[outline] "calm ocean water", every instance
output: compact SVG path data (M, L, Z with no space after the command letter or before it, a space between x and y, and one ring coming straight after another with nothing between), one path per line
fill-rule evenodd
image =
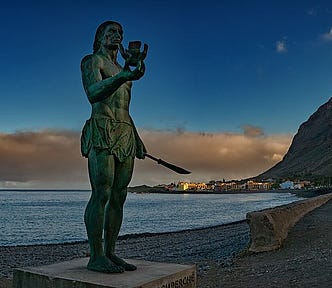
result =
M247 212L273 207L299 200L296 196L286 193L268 193L224 195L220 194L213 195L191 194L135 194L129 193L125 206L125 213L124 220L120 235L149 232L163 232L183 230L217 225L245 219ZM87 239L83 218L84 210L90 195L89 191L0 191L0 245L5 246L73 242Z

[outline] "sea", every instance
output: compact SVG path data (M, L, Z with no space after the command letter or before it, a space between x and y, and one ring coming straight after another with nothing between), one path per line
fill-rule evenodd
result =
M290 193L255 193L233 194L145 194L128 193L124 211L124 221L119 235L166 232L209 227L244 220L247 212L270 208L302 199ZM9 246L66 243L87 240L86 232L83 217L85 208L92 191L32 191L0 190L0 246Z

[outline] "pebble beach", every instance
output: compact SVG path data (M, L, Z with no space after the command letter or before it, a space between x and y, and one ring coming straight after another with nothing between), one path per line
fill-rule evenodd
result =
M230 266L235 255L241 252L249 243L249 227L245 220L235 223L207 228L168 233L148 234L142 234L123 236L119 238L117 246L117 251L120 256L124 258L132 258L150 261L174 263L189 264L195 263L199 273L203 274L208 268L207 262L212 260L221 265ZM36 266L45 265L87 256L89 251L87 242L80 242L77 243L42 245L0 247L0 277L11 279L13 276L13 269L17 267Z

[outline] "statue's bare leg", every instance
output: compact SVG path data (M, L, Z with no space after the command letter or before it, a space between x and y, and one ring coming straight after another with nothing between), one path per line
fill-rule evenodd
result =
M105 242L105 252L106 256L116 264L122 267L127 271L132 271L137 269L136 266L126 262L122 259L115 255L115 245L118 237L122 222L123 218L123 209L124 203L126 199L127 193L127 187L131 179L133 170L134 162L134 158L129 157L122 163L115 159L115 169L114 182L109 201L106 206L104 234Z
M91 197L86 208L84 218L87 231L90 249L90 259L87 268L90 270L107 273L119 273L124 272L125 269L111 261L105 254L103 250L102 239L102 235L104 220L105 205L109 199L114 176L114 161L113 156L108 154L107 151L101 151L97 152L92 150L89 155L89 173L92 190Z

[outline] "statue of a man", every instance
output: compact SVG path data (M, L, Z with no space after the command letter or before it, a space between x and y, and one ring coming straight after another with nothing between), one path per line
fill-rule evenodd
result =
M85 56L82 60L81 64L82 80L85 92L92 107L91 117L86 123L82 131L81 142L82 155L88 158L88 167L92 193L86 208L84 217L90 248L90 259L87 267L91 270L109 273L119 273L136 269L136 267L115 255L115 246L122 222L123 216L123 207L127 194L127 187L132 177L135 156L142 160L146 152L144 145L139 137L129 112L129 106L131 95L132 81L140 79L144 75L145 67L143 60L139 60L132 71L127 64L123 69L117 61L118 48L122 48L123 32L122 27L118 22L108 21L99 26L96 32L93 48L93 54ZM104 246L102 240L103 228L104 230Z

